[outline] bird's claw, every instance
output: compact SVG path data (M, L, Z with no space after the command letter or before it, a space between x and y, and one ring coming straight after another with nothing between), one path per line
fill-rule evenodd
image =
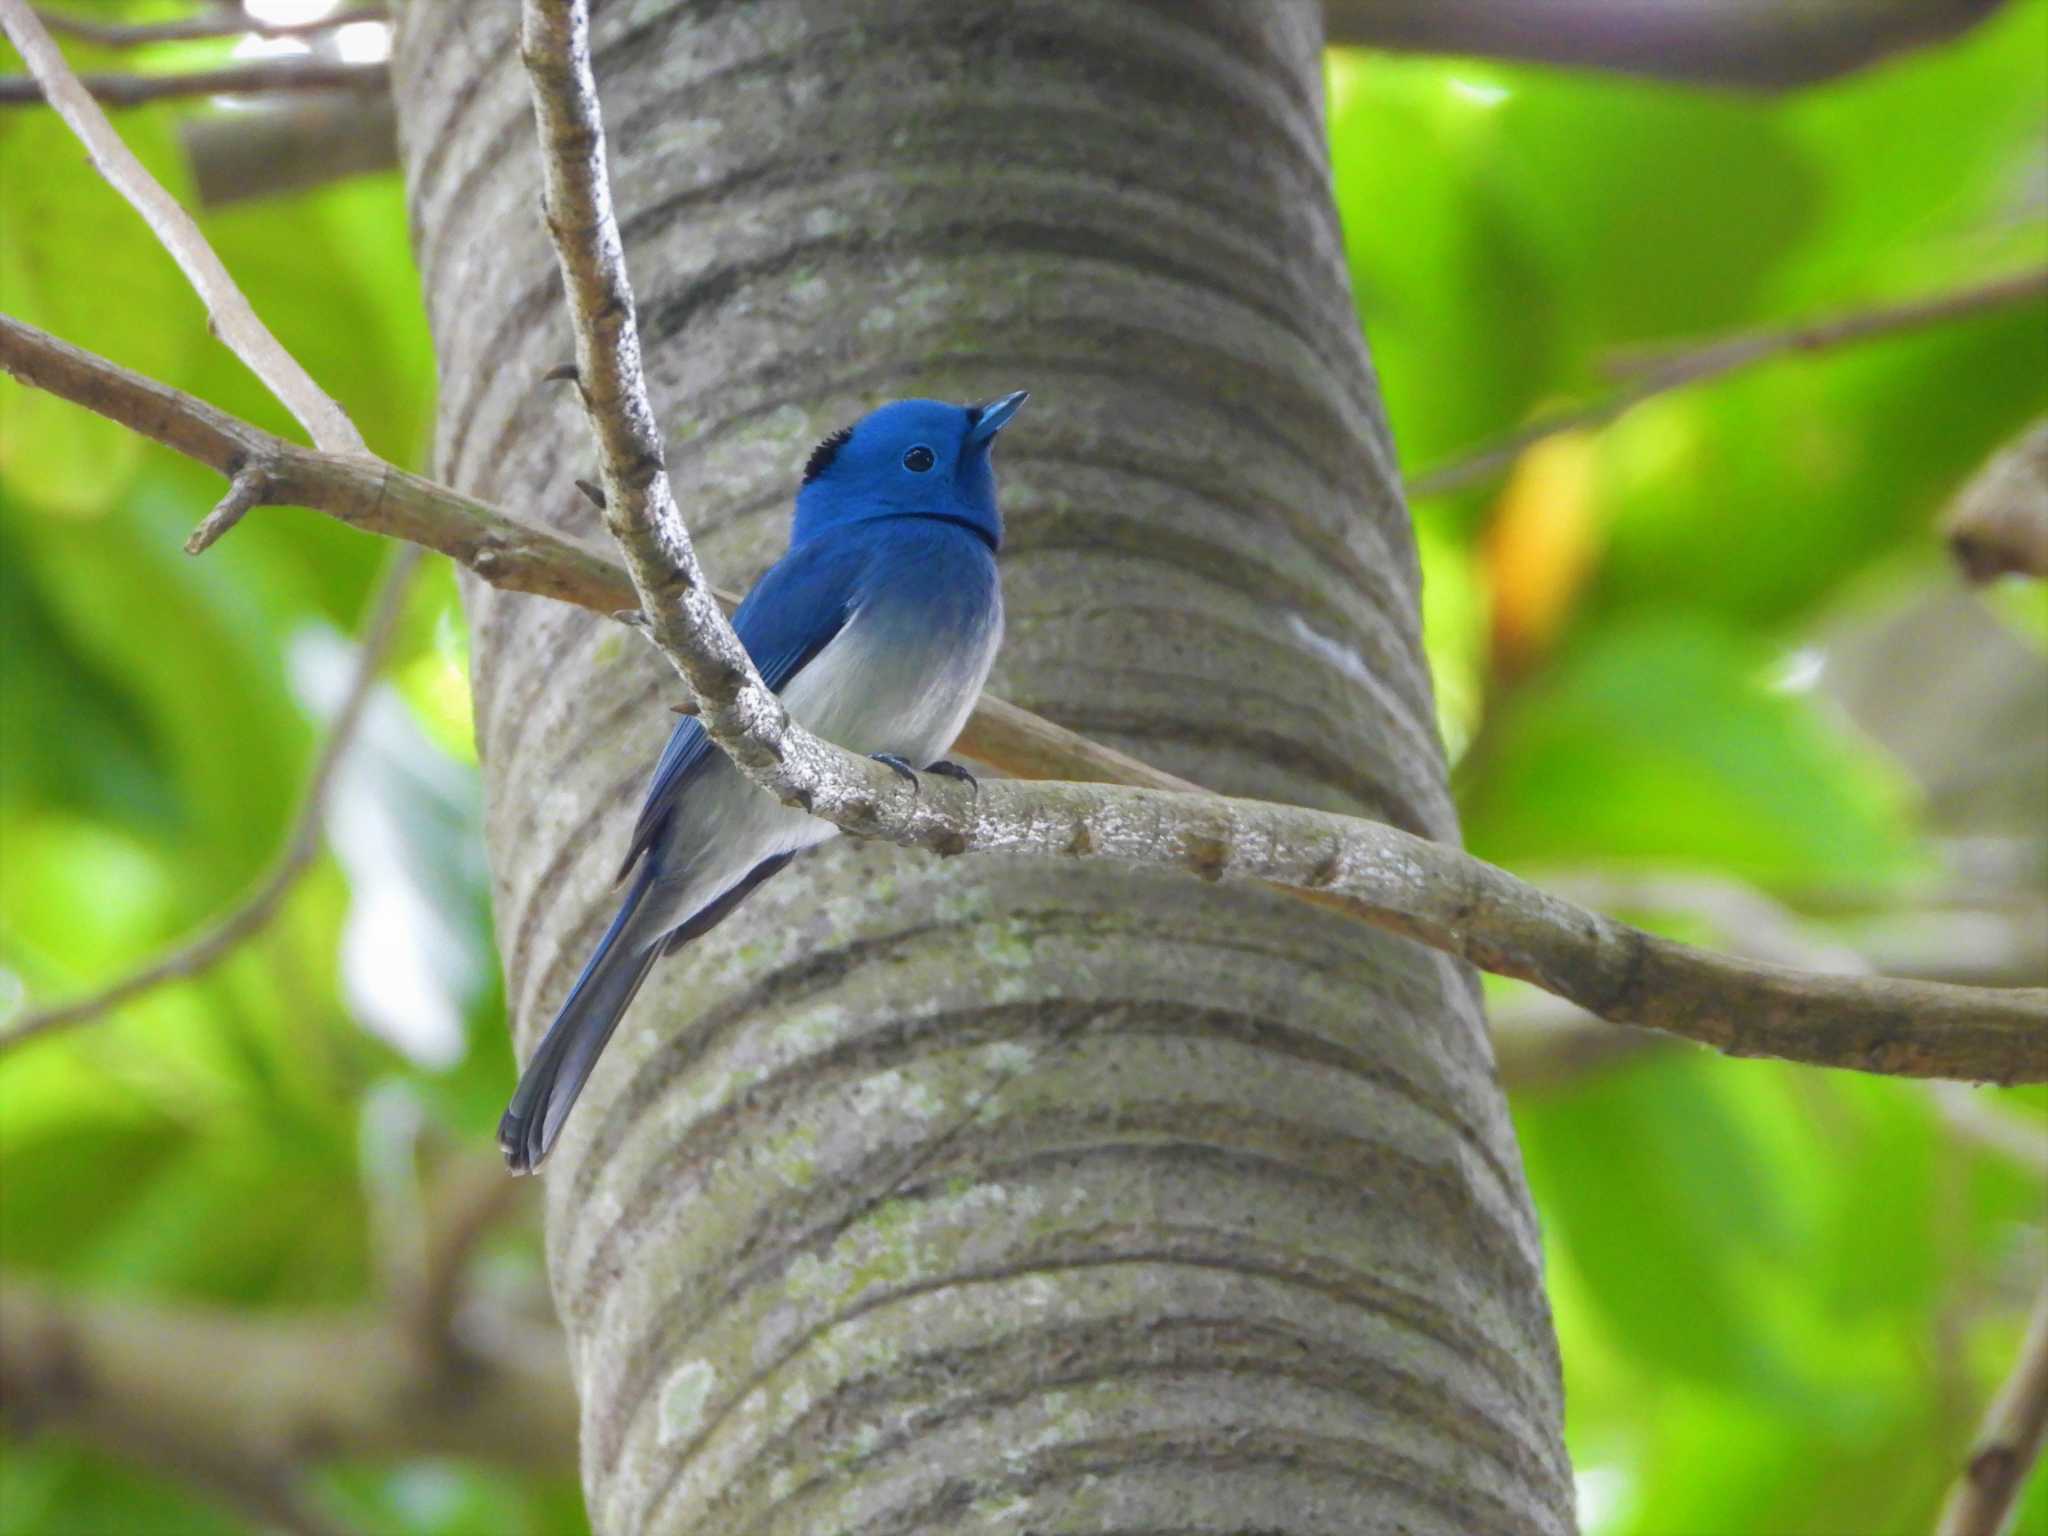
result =
M929 765L925 771L943 777L955 779L973 788L978 788L978 781L975 775L961 765L950 760L940 760Z
M871 753L871 759L886 766L897 774L910 782L914 788L918 786L918 775L912 765L898 755L889 753Z

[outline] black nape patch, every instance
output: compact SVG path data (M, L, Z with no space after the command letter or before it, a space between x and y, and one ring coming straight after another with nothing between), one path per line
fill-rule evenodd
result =
M812 452L805 465L801 482L807 485L823 474L833 461L841 448L852 436L852 427L846 427L838 430L822 440Z

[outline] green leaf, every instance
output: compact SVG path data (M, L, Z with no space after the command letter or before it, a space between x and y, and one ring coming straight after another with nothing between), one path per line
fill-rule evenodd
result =
M1896 880L1917 867L1900 782L1888 765L1828 724L1803 700L1765 686L1766 655L1701 619L1675 615L1617 623L1589 634L1543 678L1516 695L1500 710L1496 735L1464 797L1468 841L1482 856L1508 865L1607 862L1715 869L1763 884L1847 884Z
M1556 1249L1568 1255L1579 1283L1598 1307L1605 1330L1642 1366L1737 1390L1781 1392L1790 1389L1792 1373L1748 1303L1745 1264L1783 1245L1787 1227L1763 1158L1722 1103L1717 1062L1689 1053L1649 1061L1517 1108L1517 1122L1532 1183Z
M186 281L137 213L89 167L73 133L53 112L12 109L0 113L0 164L6 165L6 211L0 222L0 310L155 378L174 378L207 335L204 311ZM0 471L15 488L48 509L76 516L95 516L150 449L140 436L48 394L10 384L6 407L0 414ZM169 111L152 108L121 115L122 138L175 197L186 192L183 165Z

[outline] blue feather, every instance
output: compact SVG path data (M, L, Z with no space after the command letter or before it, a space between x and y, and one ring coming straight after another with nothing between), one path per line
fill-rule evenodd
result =
M849 748L928 764L949 745L977 699L1001 635L1001 599L994 558L1003 538L989 450L1024 398L1021 392L976 408L913 400L886 406L821 444L805 466L788 553L758 581L734 616L735 629L765 681L804 724ZM499 1128L499 1140L514 1171L529 1172L546 1158L616 1025L659 957L707 932L802 849L832 834L831 826L781 805L747 781L691 718L677 725L655 766L619 878L633 876L621 906L530 1060Z

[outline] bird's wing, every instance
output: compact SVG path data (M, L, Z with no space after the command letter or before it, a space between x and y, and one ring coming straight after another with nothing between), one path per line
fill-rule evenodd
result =
M768 688L779 693L842 630L852 610L867 550L856 540L822 539L791 551L758 580L733 615L733 626ZM619 878L623 879L640 857L658 842L691 778L716 752L700 721L689 717L678 724L657 763Z

